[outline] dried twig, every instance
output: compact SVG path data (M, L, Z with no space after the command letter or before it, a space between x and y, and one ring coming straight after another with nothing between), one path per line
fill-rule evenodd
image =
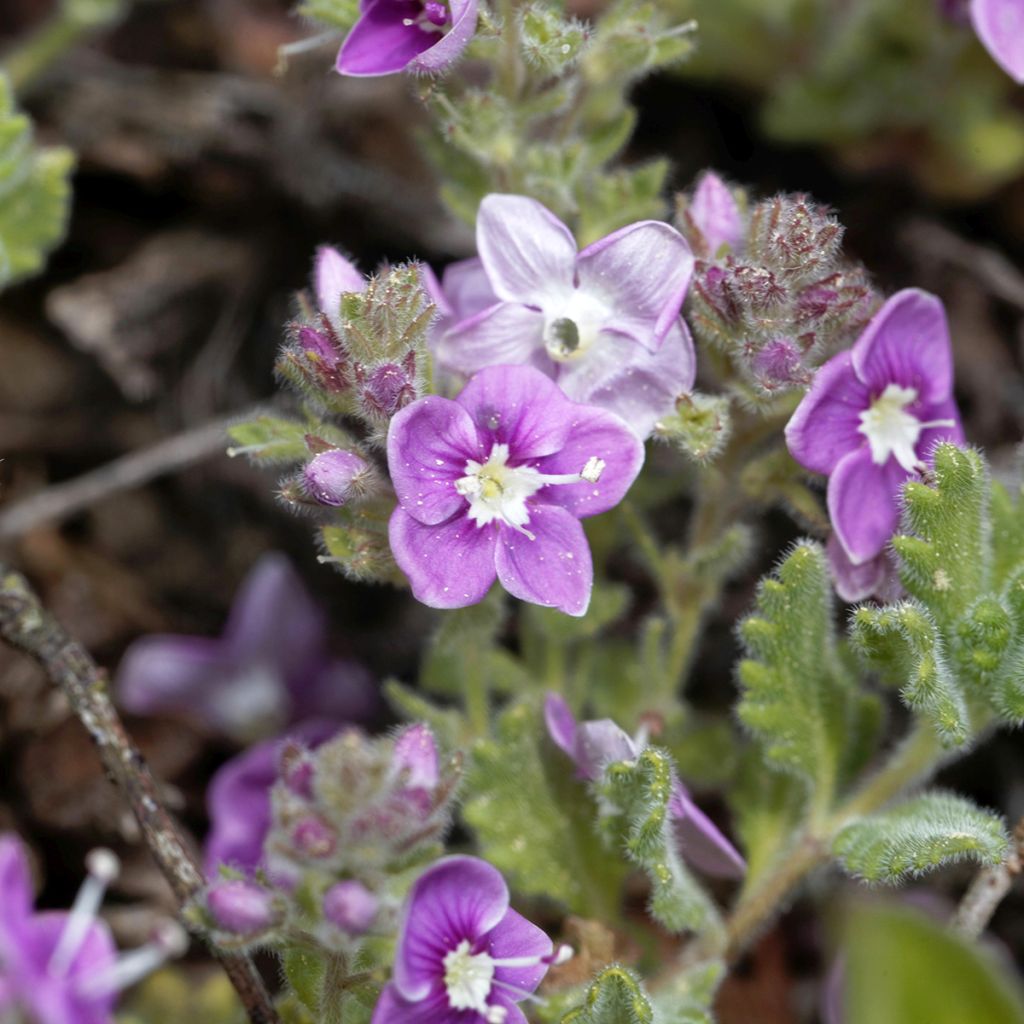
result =
M1008 893L1014 881L1024 870L1024 818L1014 830L1012 847L1008 855L1001 864L983 869L975 878L965 894L951 922L953 928L964 935L973 938L978 936L987 926L1000 903Z
M94 741L106 772L130 805L149 849L182 906L204 886L203 874L189 843L160 801L157 785L139 751L133 745L110 699L105 675L81 645L74 641L44 608L24 577L0 563L0 637L38 662L66 698ZM244 955L217 953L253 1024L280 1024L268 994L251 961Z
M42 523L61 520L112 494L141 485L152 479L206 459L226 449L226 429L231 424L254 414L255 409L246 409L168 438L149 447L130 453L69 481L51 486L0 511L0 540L12 538Z

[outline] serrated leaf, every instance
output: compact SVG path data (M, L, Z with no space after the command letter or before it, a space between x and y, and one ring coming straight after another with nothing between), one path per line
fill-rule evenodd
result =
M6 76L0 73L0 288L40 270L48 254L64 236L70 205L70 178L74 164L74 155L66 148L40 148L34 144L31 120L15 110L11 88Z
M562 1024L653 1024L655 1017L650 1001L638 977L626 968L614 965L604 969L592 982L580 1006L568 1012L562 1019Z
M255 419L231 425L227 430L228 436L237 444L228 450L228 454L233 456L244 455L256 461L267 464L286 463L304 460L310 455L306 442L307 426L303 423L271 416L262 416Z
M741 624L739 632L747 654L737 670L743 690L737 716L764 746L765 754L776 766L797 776L815 794L820 807L828 804L840 781L851 724L860 713L863 706L837 650L833 622L832 588L822 549L816 543L800 542L772 575L760 584L756 612Z
M1024 995L1013 972L995 959L990 950L964 940L910 908L879 905L855 907L845 930L845 1024L1008 1024L1024 1024Z
M982 864L997 864L1005 857L1009 842L1003 821L960 796L942 791L932 791L883 812L859 820L843 829L835 839L833 850L848 873L869 882L896 885L908 877L916 877L945 864L965 859L972 859Z
M602 819L602 827L608 840L623 850L630 861L645 872L651 884L649 913L669 931L677 933L687 930L698 930L717 923L717 911L707 894L681 860L669 805L673 790L674 770L668 752L649 746L643 750L634 762L619 762L608 765L596 787L608 812Z

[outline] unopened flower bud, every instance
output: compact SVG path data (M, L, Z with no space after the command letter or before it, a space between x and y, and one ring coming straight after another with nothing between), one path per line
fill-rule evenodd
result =
M279 774L286 787L295 795L307 801L314 795L312 786L315 767L311 753L299 743L289 743L281 753Z
M295 827L292 833L292 845L303 856L313 859L321 859L330 856L336 848L336 836L330 827L320 819L312 816L302 819Z
M343 931L354 936L361 935L368 931L377 915L379 904L377 897L358 881L348 880L336 884L326 891L323 902L323 911L326 919Z
M396 769L406 774L406 784L412 788L432 789L438 785L439 777L439 763L437 746L432 733L428 726L422 723L418 723L402 731L395 742L393 763Z
M812 374L802 365L800 349L788 338L777 338L770 341L753 356L752 365L755 378L761 387L769 392L783 387L788 387L807 382Z
M706 249L706 255L714 259L724 245L735 251L743 240L744 226L743 216L732 192L714 172L708 171L703 175L686 212L686 220L699 232Z
M368 412L379 417L389 418L416 398L416 388L414 380L415 354L410 352L401 365L392 362L380 365L364 376L362 382L362 398Z
M272 896L268 891L250 882L242 880L231 880L215 884L207 895L207 906L218 926L226 932L243 937L252 935L267 929L274 921L274 914Z
M325 333L307 325L300 328L298 334L299 344L304 353L320 363L328 369L335 369L342 360L342 355L332 338Z
M304 482L308 494L321 504L336 507L344 505L352 493L353 481L361 474L365 473L369 467L363 459L353 453L340 449L334 449L315 456L307 465L304 471Z

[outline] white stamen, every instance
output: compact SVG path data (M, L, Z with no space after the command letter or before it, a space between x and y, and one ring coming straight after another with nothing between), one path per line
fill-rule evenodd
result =
M96 918L108 885L116 878L120 870L120 862L113 852L104 848L96 848L88 854L86 860L88 875L79 889L63 929L49 961L48 971L51 976L61 977L67 974L85 939L91 926Z
M592 483L597 483L606 467L606 462L596 456L592 456L586 463L583 468L580 475L584 481Z
M891 456L909 473L922 466L915 449L923 430L938 427L954 427L954 421L946 419L923 422L905 409L918 398L918 390L893 383L888 385L881 395L874 400L869 408L860 413L858 431L867 437L873 463L883 466Z
M488 1007L485 1016L485 1020L490 1024L504 1024L507 1018L508 1012L506 1008L495 1005Z
M107 994L119 992L131 986L161 966L169 959L182 955L188 947L188 936L176 921L164 921L149 943L121 956L111 965L82 979L76 986L77 993L83 998L97 998Z
M450 1007L457 1010L470 1009L486 1016L488 1012L487 999L491 992L495 966L494 961L487 953L472 954L469 940L464 940L444 957L443 964L445 971L444 980Z

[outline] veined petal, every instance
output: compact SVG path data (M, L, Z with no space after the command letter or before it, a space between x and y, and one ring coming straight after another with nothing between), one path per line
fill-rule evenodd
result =
M922 422L952 421L952 426L932 427L922 430L916 446L916 451L926 461L930 462L932 453L937 444L948 441L962 446L966 443L960 413L955 399L951 397L947 400L922 410L921 415Z
M481 601L496 578L495 553L497 527L493 524L479 527L464 514L457 514L447 522L436 525L424 525L397 506L389 521L389 542L397 564L410 581L413 594L422 603L435 608L454 608L467 606Z
M549 957L553 950L552 942L545 932L514 910L509 909L499 923L487 934L483 950L495 959L508 959L524 957ZM520 967L498 966L495 971L494 980L526 992L533 992L547 972L549 965L542 963Z
M423 1000L443 978L445 956L465 940L473 944L493 929L505 916L509 909L509 893L504 880L495 867L475 857L457 855L443 858L426 870L415 882L408 896L399 930L400 937L395 955L393 981L397 994L408 1000Z
M452 326L437 342L436 355L440 362L448 368L467 375L496 364L531 364L550 374L554 365L544 350L543 341L544 320L541 313L518 303L500 302Z
M478 212L476 233L478 251L496 295L502 300L541 307L553 298L565 299L573 290L576 255L576 244L568 228L544 206L534 199L518 195L490 194L483 199Z
M459 320L468 318L496 303L498 299L487 275L482 262L477 256L449 264L443 272L441 286L445 296L451 306L452 314Z
M655 351L678 317L693 271L694 257L684 238L672 226L656 221L643 221L623 228L580 251L577 263L579 287L599 297L614 309L605 326L629 335L649 350Z
M830 475L827 492L827 504L831 520L837 536L852 563L859 565L874 558L882 551L897 528L899 520L898 497L899 487L910 475L892 457L882 467L873 462L869 448L865 446L845 456Z
M973 26L980 40L1000 67L1017 82L1024 84L1024 5L1018 0L972 0L970 14Z
M535 540L509 528L501 528L496 549L495 563L499 580L507 591L517 598L544 606L557 608L573 616L582 616L588 607L593 583L593 570L589 547L582 527L574 515L558 505L533 503L530 507L529 529Z
M472 419L462 406L451 400L434 396L427 396L405 407L392 418L388 432L387 449L389 470L400 505L408 515L426 525L440 524L465 507L467 501L455 489L455 481L464 476L467 460L487 458Z
M324 245L317 248L314 265L314 282L318 306L337 328L340 320L339 314L340 298L343 293L362 292L366 287L366 280L356 267L336 249L330 246Z
M576 406L568 437L560 450L536 463L540 473L553 475L580 473L591 459L598 458L605 464L597 481L555 485L543 489L538 495L538 500L548 504L561 506L578 518L599 514L617 505L626 494L642 467L645 453L643 444L620 418L602 409L588 406Z
M865 445L864 436L859 432L860 414L869 407L871 399L868 389L855 375L850 352L842 352L825 363L817 372L810 389L798 406L785 429L786 442L792 456L807 469L824 474L830 474L842 458Z
M422 10L421 5L413 0L364 0L362 14L344 41L337 56L336 68L339 73L351 76L366 77L385 75L403 70L421 53L438 42L438 34L425 31L414 23Z
M532 366L493 365L479 371L466 385L455 401L471 416L485 451L489 452L495 442L509 446L510 459L516 462L550 455L565 446L573 429L576 407L550 378Z
M733 845L692 799L685 787L677 779L668 808L675 820L675 831L681 855L690 863L705 873L715 877L740 878L746 873L746 862Z
M918 289L904 289L891 297L874 316L851 350L853 368L859 379L868 386L873 398L882 394L891 383L916 390L918 400L925 404L934 404L947 400L951 394L953 378L952 352L944 307L937 297Z
M450 0L451 26L448 31L430 46L408 63L408 71L435 74L442 71L456 60L472 38L476 28L478 12L478 0Z
M404 1000L394 984L388 984L382 991L373 1012L370 1024L464 1024L465 1012L451 1009L442 984L435 995L416 1001Z

